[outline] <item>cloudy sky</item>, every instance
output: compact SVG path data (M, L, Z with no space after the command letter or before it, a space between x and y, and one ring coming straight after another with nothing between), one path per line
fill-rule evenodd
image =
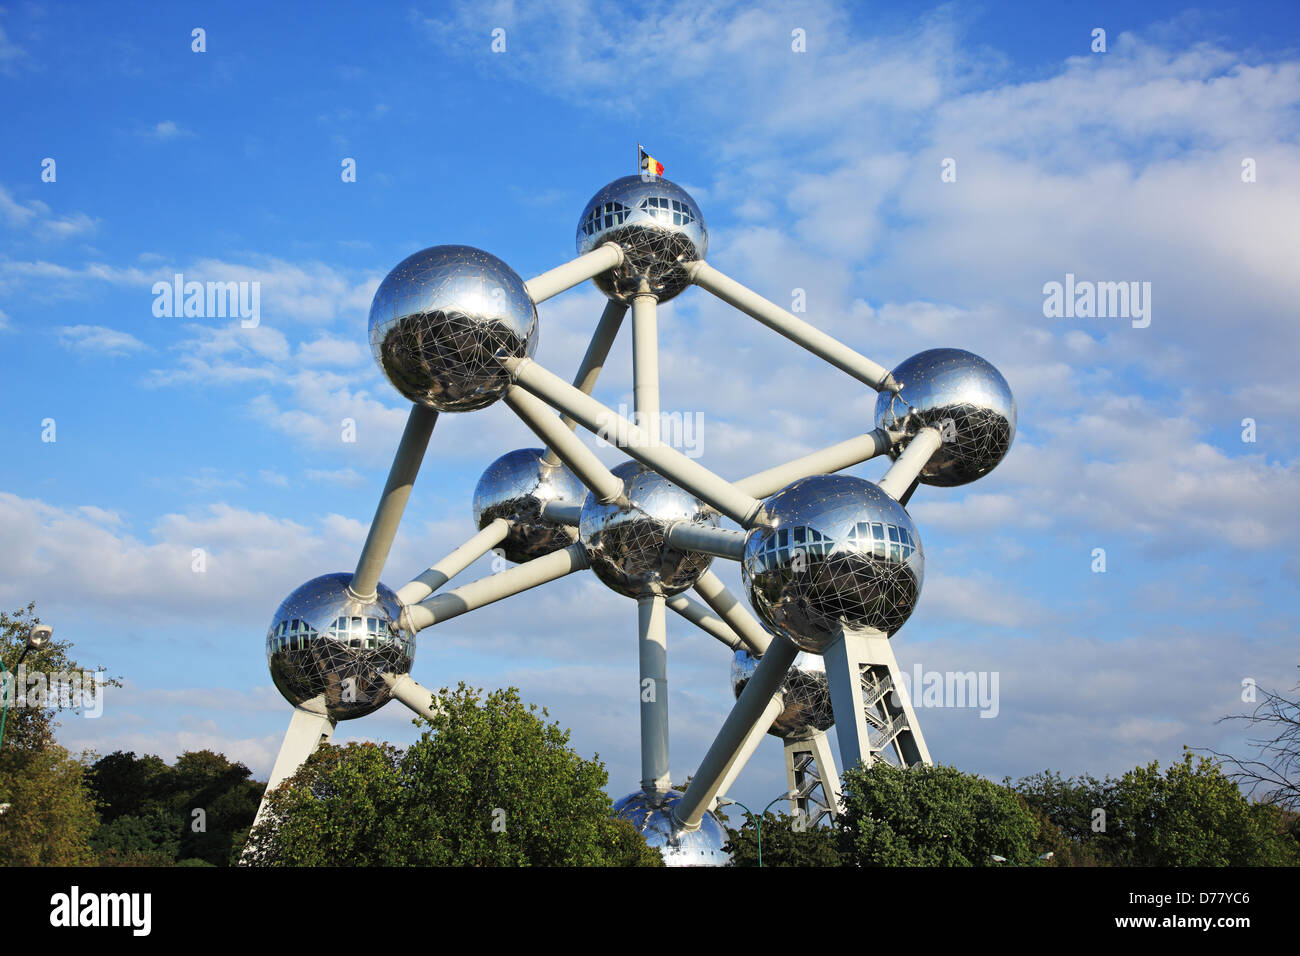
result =
M415 250L445 242L482 246L528 277L571 257L578 213L601 184L632 172L640 140L704 209L713 264L785 306L804 289L808 319L888 367L932 346L969 348L1000 367L1019 401L1019 434L1005 463L963 489L921 488L911 503L928 555L922 604L893 643L904 670L996 672L999 714L984 720L976 708L923 708L919 715L934 759L996 778L1047 769L1103 775L1199 746L1242 751L1240 736L1215 720L1242 710L1242 681L1283 689L1296 684L1300 403L1293 373L1300 346L1300 60L1295 7L1284 2L1198 8L1176 4L1015 5L692 3L368 5L322 14L319 4L137 7L15 3L0 13L0 348L5 368L0 393L0 603L11 609L32 601L83 661L125 678L98 720L67 719L61 735L70 747L162 753L213 747L267 774L290 714L265 671L264 632L278 601L309 577L353 567L408 409L373 363L365 340L369 300L386 271ZM573 731L574 745L607 761L615 797L637 784L635 607L585 573L422 633L414 674L425 685L516 686ZM871 429L875 394L696 289L661 308L663 407L700 418L702 462L731 478ZM536 443L504 406L441 418L383 579L396 588L473 532L469 500L479 473L503 451ZM730 705L727 652L676 618L669 629L674 778L693 772ZM259 281L261 321L155 316L153 284L179 273L191 281ZM1077 280L1150 283L1150 321L1045 316L1044 284ZM539 362L570 377L604 302L588 284L541 306ZM763 803L784 788L780 745L767 741L733 793ZM411 739L409 719L395 706L339 729L338 739ZM632 404L627 329L595 394L608 405ZM853 471L877 479L880 460Z

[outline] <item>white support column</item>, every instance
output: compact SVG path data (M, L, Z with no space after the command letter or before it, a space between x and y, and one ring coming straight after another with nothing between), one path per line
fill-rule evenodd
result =
M666 627L665 602L663 596L649 595L638 599L639 638L638 642L642 787L646 791L666 792L670 787Z
M373 519L349 589L356 598L363 601L374 600L378 583L439 413L423 405L416 404L412 407L381 498Z
M830 474L866 461L886 453L892 445L893 437L888 432L879 429L816 451L802 457L765 470L733 483L737 489L760 498L766 498L798 479L815 475Z
M585 428L597 434L746 528L754 527L765 519L762 501L737 491L732 485L671 447L652 442L647 434L626 419L557 377L530 359L511 358L503 362L520 386L556 409L572 417Z
M439 714L440 710L435 706L433 692L416 682L409 674L399 675L387 674L385 678L389 684L392 697L419 716L431 719Z
M505 403L546 445L559 461L563 461L603 504L620 500L624 493L624 482L613 474L599 459L594 452L571 431L564 424L545 403L517 385L510 385L505 394Z
M399 601L406 605L414 604L423 600L504 540L510 529L510 522L502 517L492 521L480 531L396 592Z
M849 631L845 630L824 650L823 659L826 667L837 735L844 769L851 769L860 762L870 766L887 746L893 745L903 765L930 764L930 757L888 639L883 633L872 631Z
M623 263L624 257L622 249L615 243L607 243L591 251L525 282L525 289L534 303L539 303Z
M728 793L766 735L772 724L784 709L784 699L782 694L778 693L772 695L762 713L747 733L741 745L736 759L728 769L708 809L712 811L717 807L719 800Z
M679 594L667 599L666 603L667 607L693 623L702 630L712 636L733 651L748 647L739 635L724 621L713 614L709 608L694 601L684 594Z
M674 824L688 830L697 829L707 808L718 794L729 770L739 758L746 740L754 727L767 717L772 696L776 694L799 650L787 638L779 637L773 639L705 756L682 799L673 807ZM771 725L771 718L763 729Z
M517 565L447 592L435 594L421 603L408 606L404 611L409 626L417 631L462 614L588 567L585 550L579 542L568 547Z
M330 739L335 728L335 721L326 715L300 706L295 708L272 770L255 818L254 827L263 817L267 803L267 796L294 774L320 745Z
M822 731L815 731L808 737L784 740L784 748L788 787L790 794L790 815L805 812L811 825L818 823L823 813L838 815L842 793L838 772L827 734ZM821 809L816 809L818 802L815 792L818 788L822 791Z
M694 589L709 607L739 635L751 653L760 657L765 653L772 639L770 635L737 598L728 590L723 582L711 570L707 570L697 579Z
M632 301L633 324L634 423L656 444L660 441L660 417L657 326L657 298L649 294L637 294Z
M899 387L888 370L725 275L703 261L699 261L684 264L692 282L867 385L878 391L899 392Z
M674 548L686 551L698 551L732 560L739 560L743 558L746 536L744 532L681 520L668 525L665 535L666 544Z
M901 498L919 475L921 470L942 444L941 434L936 428L928 427L922 429L912 438L907 446L878 483L880 489L895 499Z

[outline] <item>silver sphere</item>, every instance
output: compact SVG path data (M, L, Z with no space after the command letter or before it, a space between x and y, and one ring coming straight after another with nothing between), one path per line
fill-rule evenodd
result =
M712 556L702 552L687 552L667 547L665 536L668 524L682 520L716 527L719 517L706 504L637 461L628 461L612 469L613 474L623 480L629 505L602 504L590 493L583 504L579 529L592 569L608 587L626 596L673 595L690 588L711 563Z
M402 607L393 591L379 583L375 602L361 602L352 598L347 590L353 576L347 572L322 575L298 587L279 605L265 639L269 668L276 687L294 707L316 699L334 719L349 719L367 715L385 704L390 696L388 684L381 678L384 673L399 675L409 673L415 652L415 634L400 625Z
M705 258L707 250L707 231L700 209L691 196L676 183L657 177L634 175L614 180L595 194L584 209L576 233L578 254L584 254L610 241L618 244L625 252L625 263L594 278L595 285L609 298L626 303L641 290L655 295L661 303L674 297L691 283L681 263Z
M800 651L780 688L785 707L768 730L769 734L784 739L803 739L818 731L826 731L834 724L834 718L824 661L817 655ZM758 665L759 659L743 648L734 653L731 669L731 678L734 695L738 698Z
M884 391L877 397L876 427L914 431L925 426L937 427L943 437L943 443L920 472L921 482L937 486L955 486L968 483L990 472L1004 458L1014 438L1017 419L1016 405L1007 382L994 366L978 355L959 349L944 348L924 351L904 361L891 374L903 386L899 396ZM895 459L907 443L903 442L889 452Z
M741 572L753 607L770 631L787 637L802 650L821 654L843 629L873 629L891 636L910 616L920 595L925 561L918 532L903 506L872 483L848 475L819 475L795 481L767 500L766 509L774 526L754 528L747 536Z
M732 857L723 849L729 838L726 830L712 813L706 811L697 830L687 831L675 825L672 816L672 809L684 795L680 791L670 790L663 793L635 791L614 804L614 817L632 822L649 846L660 849L665 866L674 867L707 866L725 866Z
M536 447L508 452L492 463L478 480L473 499L473 515L475 524L480 530L499 517L512 522L510 531L500 546L509 561L522 562L569 546L578 540L578 528L542 519L541 506L550 502L578 506L583 504L587 491L579 479L563 464L549 464L543 460L544 450Z
M537 313L520 277L498 257L463 244L430 247L405 259L386 276L374 296L369 317L369 335L373 355L393 386L408 399L444 412L470 411L490 405L502 395L511 381L503 365L504 358L532 356L537 342Z

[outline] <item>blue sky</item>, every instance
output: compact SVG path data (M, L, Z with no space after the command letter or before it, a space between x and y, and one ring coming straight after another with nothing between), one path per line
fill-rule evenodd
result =
M1191 746L1242 749L1218 717L1241 710L1241 680L1286 689L1297 679L1297 418L1300 72L1294 4L1095 5L617 4L560 4L186 6L13 4L0 13L0 349L5 357L0 473L0 602L11 608L31 600L85 661L126 677L99 720L68 719L62 733L70 746L163 753L213 746L266 774L289 714L266 675L262 637L278 600L311 576L352 568L406 414L369 356L365 324L371 294L387 270L420 247L451 242L483 246L529 277L570 257L581 206L605 182L630 172L641 140L704 208L713 264L783 305L804 288L809 319L889 367L925 347L967 347L1000 367L1020 401L1020 432L1005 464L964 489L921 488L911 505L928 552L926 593L894 647L904 669L998 671L1000 716L950 707L919 714L934 758L998 778L1041 769L1112 774ZM635 608L585 574L423 633L413 674L424 684L518 685L607 761L616 797L637 781ZM870 429L874 394L694 289L662 308L664 408L703 416L703 463L733 477ZM383 579L396 588L469 535L471 489L490 460L534 440L500 405L441 420ZM670 621L674 777L692 772L729 707L728 657L713 641ZM261 324L154 317L152 284L177 272L201 281L260 281ZM1152 283L1152 321L1045 318L1042 285L1065 277ZM539 362L568 377L604 302L588 285L542 305ZM734 793L763 803L783 787L779 744L766 742ZM622 336L596 395L608 404L631 403L630 348ZM410 739L397 705L340 729L340 738ZM341 419L357 421L357 442L340 441ZM1107 52L1090 52L1094 27L1106 29ZM206 29L206 53L191 52L192 28ZM957 182L940 182L943 159L956 159ZM1107 573L1092 573L1093 549L1106 549ZM343 159L356 159L357 182L341 182ZM193 548L207 553L206 573L191 571ZM56 160L56 182L41 182L44 158ZM42 420L55 419L57 441L42 442ZM506 51L491 52L493 29L505 29ZM878 478L880 461L853 470Z

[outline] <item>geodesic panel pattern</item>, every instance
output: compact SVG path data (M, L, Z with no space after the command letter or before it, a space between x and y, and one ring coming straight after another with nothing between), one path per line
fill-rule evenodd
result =
M988 473L1004 458L1015 436L1017 409L1008 384L996 368L978 355L959 349L931 349L911 357L894 369L892 375L903 386L898 396L883 391L877 398L876 427L914 432L929 425L939 430L943 443L919 473L922 483L939 486L954 486L968 483ZM890 450L890 456L896 459L909 442L903 440Z
M690 282L682 263L704 258L707 251L707 231L700 208L685 190L670 181L655 177L627 176L608 184L590 200L579 221L576 244L579 253L584 254L607 242L613 242L622 247L626 258L623 264L596 277L593 281L611 299L627 302L643 288L663 302L679 294Z
M780 688L784 707L767 732L782 739L801 739L817 731L825 731L833 725L834 719L827 675L821 657L801 651L796 657ZM731 674L734 696L739 698L760 660L744 648L734 652Z
M679 790L669 790L662 793L635 791L614 804L614 817L632 822L649 846L660 850L665 866L674 867L703 866L725 866L731 857L723 849L729 838L724 828L712 813L705 812L698 828L692 832L673 825L672 811L683 795Z
M626 596L638 597L649 594L669 596L682 592L694 584L712 562L712 554L674 549L665 542L668 524L682 520L716 527L719 515L689 493L638 462L630 461L611 469L624 483L629 505L602 504L589 494L584 502L579 529L592 569L607 586Z
M754 528L747 539L741 570L753 607L768 628L791 639L801 649L820 654L843 629L873 629L892 636L913 612L923 582L924 556L916 529L902 505L868 481L845 475L820 475L796 481L769 499L766 507L773 526Z
M542 505L553 502L581 507L588 492L580 480L563 464L549 464L543 460L544 449L519 449L502 456L490 465L481 476L474 492L473 511L475 524L480 530L499 517L511 521L510 531L500 546L509 561L519 562L542 556L569 546L578 540L578 527L545 520L541 514Z
M347 593L352 574L336 573L315 578L295 590L279 607L267 632L266 646L271 677L279 690L295 706L318 698L332 718L345 719L360 717L377 709L389 700L389 687L382 677L385 672L397 675L409 673L415 650L415 635L399 626L401 607L393 591L380 584L375 602L358 602Z
M469 246L435 246L408 257L388 274L374 296L369 321L372 352L392 384L408 399L447 412L468 411L484 407L499 399L511 382L502 360L531 356L537 343L537 315L522 279L499 258Z

